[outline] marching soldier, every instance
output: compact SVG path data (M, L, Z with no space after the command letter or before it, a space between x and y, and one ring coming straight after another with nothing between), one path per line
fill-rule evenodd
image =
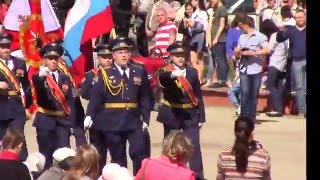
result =
M33 126L36 126L37 139L39 150L46 158L46 163L45 168L49 168L52 161L52 155L55 150L62 147L70 147L70 129L73 123L71 118L70 120L71 110L70 106L74 102L71 90L71 85L69 77L59 72L58 67L58 62L64 51L62 46L54 43L45 46L41 49L40 54L44 59L45 63L45 67L40 68L39 73L34 74L32 78L34 84L38 108L34 120Z
M97 53L99 63L98 67L95 68L85 74L85 78L81 86L81 94L84 99L89 100L91 95L96 95L92 93L91 93L93 85L96 83L100 69L107 69L111 67L113 61L112 58L112 53L110 50L108 45L103 45L101 44L97 46L95 50ZM103 135L100 130L96 130L95 123L92 128L89 129L90 139L90 143L94 145L97 149L99 153L100 157L99 166L100 171L102 172L102 169L106 163L107 151L107 145ZM93 120L96 117L92 117Z
M78 86L75 81L68 67L65 63L64 59L61 57L58 62L58 68L59 72L69 77L69 78L71 82L71 90L74 102L70 105L71 109L71 113L70 117L73 121L72 130L71 134L73 134L75 138L76 144L77 148L78 147L87 143L83 126L83 122L84 116L85 116L83 107L80 98L79 89L78 91Z
M203 178L203 167L200 143L200 130L201 124L205 122L205 113L203 101L200 87L200 83L198 79L197 70L191 67L185 63L184 54L185 50L181 42L175 42L168 47L167 49L170 54L171 63L169 63L159 71L159 82L162 88L164 99L163 104L159 110L157 121L163 123L164 129L164 138L173 130L182 130L190 137L194 146L194 153L189 163L191 169L201 178Z
M25 108L28 108L32 103L31 91L30 87L30 83L28 79L25 61L16 58L10 55L10 48L12 36L8 34L0 34L0 139L1 141L8 127L14 128L24 132L24 128L26 119L26 113ZM27 157L28 153L25 145L24 144L22 152L19 158L24 161ZM26 98L22 97L21 91L23 92L25 97Z
M95 124L95 129L102 132L107 142L111 157L113 163L117 163L121 166L127 167L126 152L126 141L128 140L130 145L129 150L129 154L133 162L133 174L135 175L140 168L142 160L147 157L146 152L145 139L143 130L147 128L150 120L150 114L152 107L152 103L149 96L147 82L148 84L148 78L141 67L133 64L128 63L130 56L129 51L130 47L125 39L120 38L116 38L110 45L112 49L114 62L111 66L111 68L105 70L101 69L96 83L91 92L95 96L90 96L90 99L84 124L85 128L91 127L92 123Z

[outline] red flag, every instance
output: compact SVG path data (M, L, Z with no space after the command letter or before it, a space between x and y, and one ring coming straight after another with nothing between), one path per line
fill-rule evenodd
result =
M33 105L29 108L29 112L31 113L35 112L36 108L37 108L36 99L34 88L32 80L32 76L39 71L39 66L43 65L43 61L39 53L42 47L46 44L51 43L60 39L63 38L63 33L60 28L54 31L48 32L46 34L45 30L44 23L42 18L41 5L39 0L29 0L30 9L32 15L23 17L23 23L20 27L19 36L20 47L22 51L25 56L26 62L30 67L28 73L28 77L31 83L33 101Z

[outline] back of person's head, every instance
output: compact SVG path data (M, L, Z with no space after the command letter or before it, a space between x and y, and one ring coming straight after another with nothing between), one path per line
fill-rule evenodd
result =
M65 147L61 148L60 148L55 151L52 156L53 156L53 166L58 167L65 171L69 170L72 166L73 160L76 153L73 149Z
M90 145L84 145L77 148L75 157L74 158L73 162L72 167L68 173L67 172L66 180L69 180L78 179L82 176L87 176L93 179L97 179L99 170L98 167L99 161L99 157L98 152L94 146L89 144Z
M23 133L20 131L16 129L8 127L2 141L2 148L3 150L7 150L12 149L10 150L17 149L21 149L21 148L24 142L25 144L25 139Z
M238 22L243 22L247 20L248 14L244 11L243 10L239 11L237 14L236 12L235 18L239 19L238 20Z
M250 141L253 135L254 127L254 122L249 117L239 116L235 122L234 130L235 136L235 142L232 151L233 152L235 156L236 166L238 172L246 172L247 170L248 161L249 153L249 149Z
M184 132L172 132L164 139L163 144L162 150L162 154L167 157L171 160L185 163L189 161L193 153L193 146L190 138L188 138Z
M281 9L281 14L282 18L292 18L293 17L290 7L286 6L283 6Z
M270 19L267 19L263 21L260 26L260 32L265 35L266 35L269 40L270 38L270 36L274 33L278 31L279 29L275 23Z
M245 11L241 11L237 13L231 23L231 28L235 28L239 26L238 25L241 19L246 18L247 18L247 13Z
M131 175L130 174L129 170L126 168L122 167L115 163L109 163L105 165L102 171L102 175L100 176L98 180L129 180L133 179Z

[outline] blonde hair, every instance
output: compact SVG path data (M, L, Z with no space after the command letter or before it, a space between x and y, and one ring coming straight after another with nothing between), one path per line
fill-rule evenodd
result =
M184 132L172 132L164 139L162 149L162 154L170 159L170 160L182 162L188 162L190 159L193 153L193 145L190 138L187 137Z
M76 180L80 179L81 176L87 176L93 179L97 179L98 175L99 167L99 157L98 152L94 146L89 144L90 145L84 145L77 148L75 157L74 158L72 167L68 173L66 175L65 180Z

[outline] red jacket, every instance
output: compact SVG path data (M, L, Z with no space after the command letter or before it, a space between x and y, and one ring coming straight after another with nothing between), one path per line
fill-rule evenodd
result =
M167 179L178 180L195 180L196 176L195 173L183 164L181 163L177 163L171 162L168 157L162 156L158 157L160 158L154 159L148 158L143 160L142 165L139 171L135 177L134 179L137 180L143 179L146 180L163 180Z

